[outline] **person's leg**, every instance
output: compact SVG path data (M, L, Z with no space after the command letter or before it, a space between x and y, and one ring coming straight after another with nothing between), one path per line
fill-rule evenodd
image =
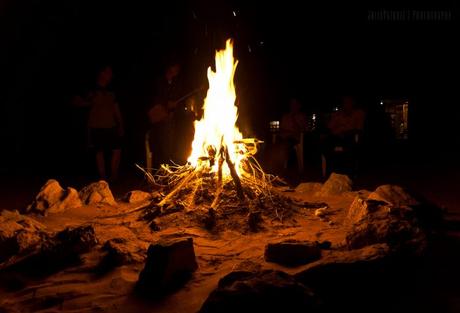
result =
M111 179L115 181L118 179L118 173L121 157L121 149L114 149L113 151L112 149L111 168Z
M106 179L105 161L104 156L104 151L102 150L97 150L96 153L96 163L99 176L100 179Z

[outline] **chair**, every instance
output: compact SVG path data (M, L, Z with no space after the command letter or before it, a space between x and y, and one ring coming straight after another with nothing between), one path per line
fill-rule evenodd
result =
M338 143L333 147L332 156L335 160L342 158L346 156L351 156L352 160L352 164L348 164L353 172L358 168L357 154L360 146L362 142L362 134L360 131L356 131L351 133L349 138L352 139L348 141L348 145L346 142ZM327 160L326 156L323 152L321 155L321 160L322 174L323 178L326 178L328 174L327 167L328 169L328 163L331 163L331 160ZM331 169L331 171L338 170L336 169ZM332 162L334 167L334 162Z
M304 167L304 132L302 132L299 139L299 143L294 146L294 149L296 153L297 164L299 172L303 173ZM276 144L278 140L278 133L272 133L272 144ZM287 166L287 160L286 160L283 166L286 170Z
M146 160L146 170L148 173L152 173L153 169L152 153L150 145L150 130L146 132L145 137L145 142Z
M303 131L300 135L300 139L298 144L294 146L294 148L296 152L296 156L299 172L302 173L304 169L304 133Z

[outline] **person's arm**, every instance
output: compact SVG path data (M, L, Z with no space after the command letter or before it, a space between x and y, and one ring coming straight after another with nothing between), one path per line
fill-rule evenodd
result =
M72 98L71 102L73 106L80 107L87 107L91 106L91 98L93 97L93 93L91 92L84 96L85 97L79 96L79 95Z

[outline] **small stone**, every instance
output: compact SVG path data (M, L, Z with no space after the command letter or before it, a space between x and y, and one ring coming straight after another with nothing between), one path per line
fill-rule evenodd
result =
M0 215L0 263L9 259L11 256L28 252L38 245L43 239L47 237L46 227L40 223L26 216L20 214L16 211L11 211L3 210Z
M329 178L324 184L321 188L316 194L318 196L334 196L342 194L342 193L352 191L352 181L348 176L334 173L332 173Z
M83 188L79 193L80 197L82 201L85 205L89 205L103 203L116 206L115 200L107 182L102 180L101 181L93 183Z
M142 293L146 293L150 296L162 294L183 284L198 267L195 257L193 242L193 238L181 238L175 240L161 241L155 244L151 244L147 252L147 259L144 268L140 274L137 284L138 290Z
M372 200L366 199L359 195L355 197L355 198L348 211L347 217L345 218L346 222L351 224L356 223L360 221L367 216L378 210L382 210L388 212L389 212L390 208L387 203L382 201L376 200Z
M123 238L114 238L109 240L104 244L103 249L108 252L106 256L103 261L108 265L115 266L120 266L126 264L138 263L143 262L145 258L143 255L144 251L134 243Z
M60 185L59 182L53 179L49 179L41 189L32 204L27 207L26 212L32 212L39 213L45 215L48 213L57 213L65 211L71 208L81 207L82 203L79 196L77 191L73 188L68 187L65 191Z
M289 240L276 243L270 243L266 245L265 250L265 261L272 262L288 266L293 266L305 264L316 260L321 257L321 251L316 242L303 241Z
M123 200L126 202L131 203L135 203L144 202L150 200L151 200L152 196L150 193L138 190L132 190L134 191L130 191L124 196Z

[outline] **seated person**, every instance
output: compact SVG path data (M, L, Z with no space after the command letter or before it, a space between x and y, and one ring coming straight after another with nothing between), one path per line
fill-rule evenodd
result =
M359 139L359 134L363 131L365 119L365 112L357 108L356 109L354 99L348 96L343 98L343 106L341 110L333 113L327 125L328 133L324 138L322 151L325 158L328 164L329 170L338 170L334 164L339 160L333 157L339 151L342 155L342 163L345 162L344 170L348 172L354 167L356 167L356 149ZM326 176L327 172L326 165L323 164L323 176Z
M345 97L343 101L343 109L333 113L330 120L328 124L328 128L330 132L333 136L338 137L344 139L349 136L353 136L357 133L361 132L364 127L365 114L362 110L355 108L355 103L353 97Z
M283 115L280 125L280 136L281 152L283 156L282 159L284 159L284 167L288 167L291 162L297 157L294 152L294 147L301 142L301 134L306 131L308 127L308 123L306 114L301 111L302 107L301 103L296 99L290 99L289 108L289 112Z
M290 102L290 108L289 112L283 115L280 125L280 135L282 140L291 144L294 145L299 143L301 133L307 130L307 118L306 114L301 111L302 105L297 99L293 98Z

